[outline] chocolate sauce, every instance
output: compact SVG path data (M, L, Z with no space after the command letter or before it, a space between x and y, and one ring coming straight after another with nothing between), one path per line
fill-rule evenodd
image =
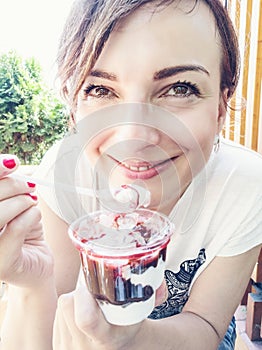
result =
M133 284L131 281L130 273L139 275L145 272L150 267L156 268L159 260L166 261L166 244L159 252L159 254L152 256L135 258L129 257L128 265L121 265L121 259L119 259L119 265L115 264L109 263L106 258L101 257L98 259L91 256L87 256L83 251L81 254L82 264L86 282L90 291L95 297L96 299L103 300L116 305L122 305L134 302L146 301L153 295L154 291L151 285ZM130 275L126 279L125 275Z

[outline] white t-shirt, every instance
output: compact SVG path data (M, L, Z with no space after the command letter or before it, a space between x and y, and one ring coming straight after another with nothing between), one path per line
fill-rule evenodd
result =
M176 231L168 246L166 270L165 275L169 292L168 300L163 304L155 308L150 317L155 318L161 318L173 315L181 311L187 299L194 280L205 269L215 256L233 256L244 252L262 243L262 156L242 146L226 140L222 140L219 152L212 154L205 168L197 175L173 209L169 216L175 225ZM74 191L65 191L56 183L61 183L83 187L92 188L92 173L87 160L84 156L80 157L77 148L69 147L75 143L70 143L66 146L62 140L51 148L45 156L35 175L43 179L57 184L55 190L43 186L39 188L40 195L55 213L69 223L87 211L93 211L99 209L99 204L96 200L86 196L80 196Z

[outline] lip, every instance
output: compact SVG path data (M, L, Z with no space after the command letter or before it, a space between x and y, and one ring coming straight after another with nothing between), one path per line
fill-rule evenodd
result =
M129 163L125 162L120 162L115 159L111 157L110 158L114 160L118 165L120 170L123 174L126 177L132 180L146 180L154 177L158 175L169 167L178 156L176 156L162 161L150 163L140 162L133 162Z

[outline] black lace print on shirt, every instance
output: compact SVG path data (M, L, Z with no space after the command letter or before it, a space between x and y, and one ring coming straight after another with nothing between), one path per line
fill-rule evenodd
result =
M172 316L181 312L183 307L188 299L188 291L193 278L195 274L199 268L206 260L205 249L201 249L196 259L187 260L181 264L179 272L175 273L170 270L165 270L165 277L168 288L168 296L167 301L162 304L156 307L148 317L152 319L157 319L164 318Z

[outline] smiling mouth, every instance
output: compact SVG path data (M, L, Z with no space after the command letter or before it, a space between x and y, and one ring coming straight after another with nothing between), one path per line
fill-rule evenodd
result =
M167 160L161 161L155 164L151 164L151 163L147 165L131 165L125 162L119 162L119 164L129 170L136 172L144 172L149 170L153 168L156 168L160 166L169 161L171 160L169 159Z
M156 162L144 162L133 160L129 162L125 161L118 161L115 159L111 157L110 158L114 160L118 165L120 170L127 178L134 179L143 179L143 180L151 178L158 175L163 171L169 167L178 156L174 156L174 157L163 160Z

